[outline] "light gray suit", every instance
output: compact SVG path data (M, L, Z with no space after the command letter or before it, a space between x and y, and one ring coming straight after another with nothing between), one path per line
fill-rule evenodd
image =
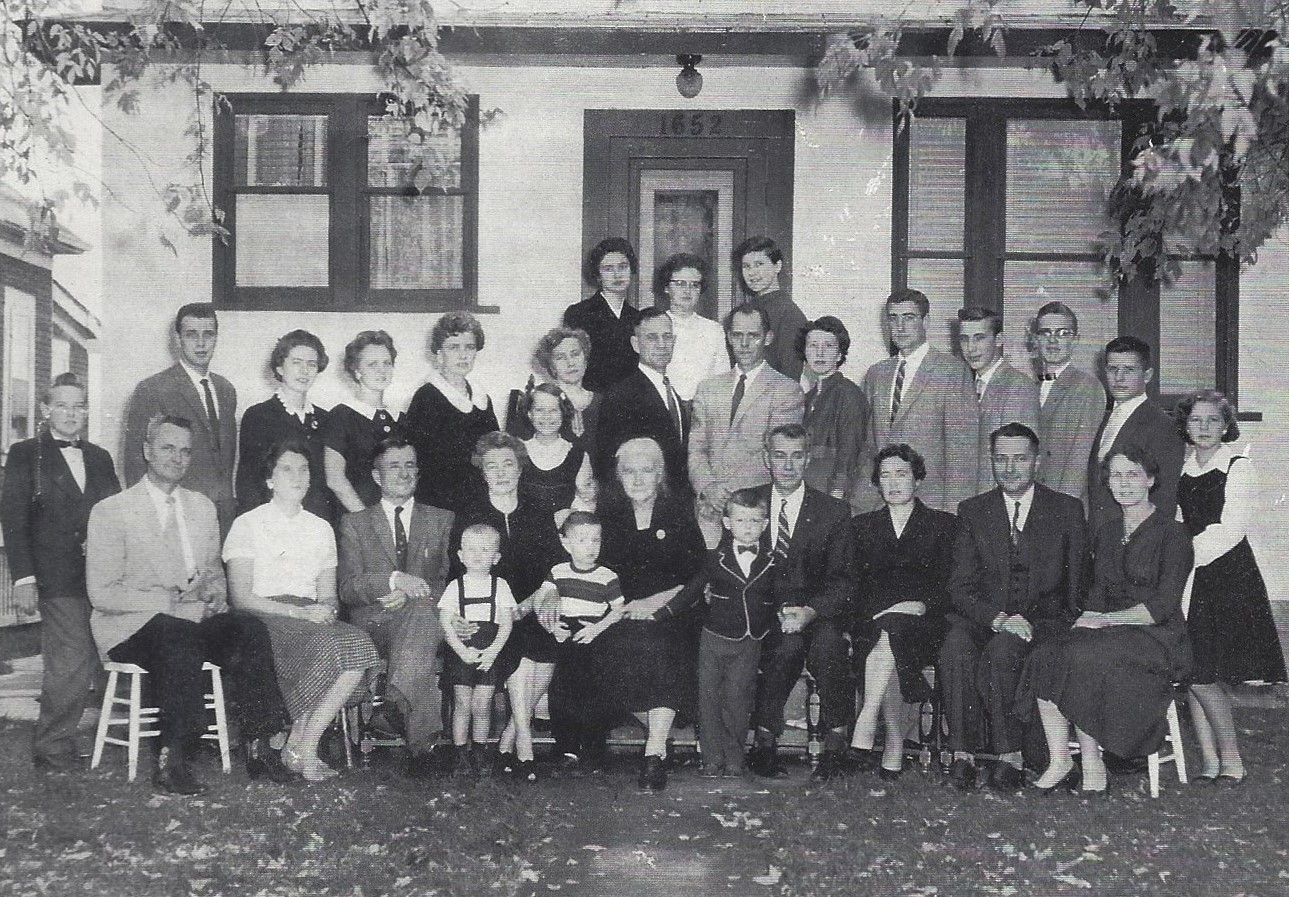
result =
M1041 461L1037 474L1038 482L1060 492L1083 500L1086 513L1088 502L1088 460L1094 448L1094 442L1106 410L1107 398L1102 384L1091 374L1070 365L1053 381L1046 401L1041 403L1039 415L1039 433L1041 441Z
M1000 427L1012 422L1024 424L1039 435L1039 387L1033 380L1004 360L990 379L984 394L978 403L979 419L979 437L976 494L987 492L996 486L992 467L991 434Z

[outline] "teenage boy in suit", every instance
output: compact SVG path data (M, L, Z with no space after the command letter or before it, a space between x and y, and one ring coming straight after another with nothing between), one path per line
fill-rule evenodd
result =
M1106 408L1107 400L1105 389L1097 378L1073 365L1071 361L1078 339L1078 317L1069 307L1059 302L1049 302L1038 310L1034 327L1034 338L1038 348L1041 373L1039 424L1042 454L1037 481L1048 487L1080 499L1086 508L1088 500L1088 460Z

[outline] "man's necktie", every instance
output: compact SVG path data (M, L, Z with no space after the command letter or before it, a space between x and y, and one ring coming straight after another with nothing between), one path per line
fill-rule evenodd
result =
M403 507L396 507L394 514L394 533L397 567L400 572L407 572L409 546L406 529L402 519Z
M775 551L776 559L781 563L786 563L790 547L791 537L788 517L786 511L787 500L785 498L781 503L776 525L776 538Z
M1018 544L1021 532L1019 528L1019 517L1021 505L1019 500L1014 503L1014 511L1011 519L1010 532L1011 543L1014 545Z
M676 430L677 435L683 442L684 436L683 424L675 392L671 385L669 378L665 374L663 378L663 383L666 394L667 408Z
M902 391L904 383L906 359L901 357L898 364L892 392L890 419L893 424L898 413L902 399Z
M82 446L80 440L64 440L55 438L53 441L56 446L61 449L70 448L80 450Z
M734 390L731 404L729 424L732 426L740 404L745 394L746 378L746 373L740 373L739 378Z
M975 391L978 402L982 402L985 393L986 385L984 378L976 374L975 379Z
M166 497L166 509L162 529L163 543L166 547L177 568L183 571L187 581L191 579L195 571L189 567L184 551L177 519L177 497L171 494Z
M203 388L206 410L213 437L213 444L216 451L220 451L220 432L218 416L214 398L208 378L202 378L201 383Z

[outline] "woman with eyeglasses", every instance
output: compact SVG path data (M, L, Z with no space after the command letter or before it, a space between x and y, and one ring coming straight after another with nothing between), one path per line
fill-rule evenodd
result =
M668 258L658 269L654 278L653 288L656 302L669 313L673 326L674 344L672 357L667 372L673 387L682 401L691 402L700 382L704 379L729 370L730 364L724 331L719 323L700 314L698 308L708 282L708 266L702 258L688 253L678 253Z

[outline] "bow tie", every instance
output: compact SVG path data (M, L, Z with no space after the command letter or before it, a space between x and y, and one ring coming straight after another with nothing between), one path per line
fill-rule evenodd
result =
M1045 373L1041 376L1043 381L1055 381L1059 375L1054 373Z
M80 449L81 447L80 439L71 441L54 438L53 441L56 446L61 449L68 448Z
M758 552L758 547L754 545L738 545L735 550L739 553L746 553L755 556Z

